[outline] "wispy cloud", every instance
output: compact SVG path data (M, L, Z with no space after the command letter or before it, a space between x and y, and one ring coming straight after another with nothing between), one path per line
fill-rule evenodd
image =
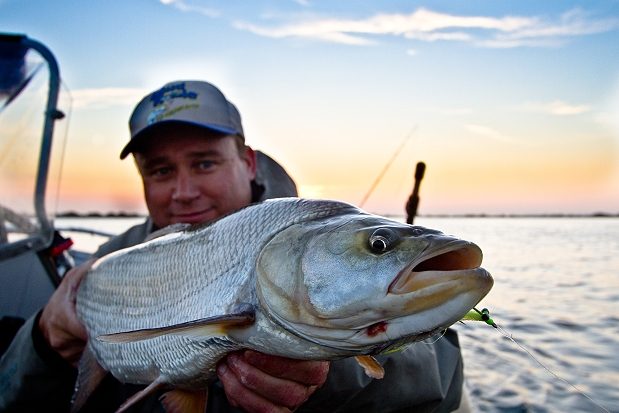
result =
M409 14L380 14L360 19L314 18L303 20L296 18L292 21L269 26L239 21L234 23L234 27L262 36L274 38L307 38L344 44L365 46L377 43L380 37L392 36L425 42L446 41L455 41L468 43L479 47L500 48L528 46L533 47L544 47L561 45L571 37L588 35L616 30L619 28L619 18L606 18L596 19L579 9L570 10L553 20L534 16L466 16L443 13L424 8L420 8Z
M96 89L81 89L71 91L72 107L76 109L94 108L98 109L116 106L122 106L127 105L132 106L148 93L146 89L132 88L100 88Z
M550 102L529 102L523 105L523 109L527 111L560 116L564 116L577 115L589 112L591 110L590 106L583 104L573 104L565 102L561 100L555 100Z
M613 31L619 29L619 19L615 18L611 18L593 19L585 12L579 9L573 9L561 15L557 22L545 22L541 21L535 25L511 32L496 35L494 38L479 42L480 46L495 47L542 46L558 46L566 42L569 38Z
M233 24L238 29L248 31L261 36L273 38L306 38L320 40L335 43L351 45L371 45L376 43L374 40L351 33L358 33L358 31L343 27L346 23L339 20L319 20L315 21L302 23L294 23L277 27L268 27L260 26L249 23L238 21ZM355 25L354 21L349 23Z
M478 135L494 140L502 142L513 143L521 143L516 139L501 132L493 128L484 125L476 124L465 124L464 127L466 130L474 134Z
M218 17L222 14L217 10L196 5L191 4L183 0L159 0L162 5L171 6L183 12L195 12L203 15L209 17Z

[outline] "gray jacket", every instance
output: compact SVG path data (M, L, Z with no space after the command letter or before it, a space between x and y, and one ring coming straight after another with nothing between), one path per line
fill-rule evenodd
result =
M417 342L402 352L376 357L385 368L385 378L381 380L369 379L353 359L333 361L326 382L297 412L448 412L456 409L460 402L463 380L463 369L457 334L449 329L441 339L433 343ZM46 343L37 327L38 315L29 319L20 330L0 362L0 412L16 412L33 411L68 412L77 372L54 352ZM254 199L258 201L272 197L296 195L294 183L278 164L259 152L258 174L254 187ZM86 412L113 412L122 402L144 386L121 384L109 374L93 394L84 408ZM102 256L113 251L140 243L155 229L148 218L144 223L133 227L101 246L95 255ZM240 412L229 405L220 382L216 380L209 389L208 413ZM156 394L133 407L132 412L163 412Z

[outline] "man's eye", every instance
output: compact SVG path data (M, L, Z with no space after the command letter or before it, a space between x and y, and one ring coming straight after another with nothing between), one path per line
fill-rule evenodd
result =
M156 168L151 171L151 175L157 177L162 177L167 175L171 172L171 168L167 167L159 167L161 168Z
M215 164L215 162L209 160L206 160L198 162L198 167L202 170L208 170L212 168Z

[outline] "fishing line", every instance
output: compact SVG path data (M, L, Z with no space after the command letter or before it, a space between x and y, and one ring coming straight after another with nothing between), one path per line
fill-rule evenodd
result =
M55 212L59 212L60 194L60 189L62 178L62 174L64 170L64 163L69 130L69 125L68 119L64 130L64 136L62 142L62 147L60 150L60 158L58 168L58 176L56 184L55 199L55 204L54 208ZM67 112L64 117L70 119L73 105L73 97L67 85L63 82L61 82L61 86L64 90L66 94L68 103L68 107Z
M417 128L416 124L411 130L405 137L390 159L386 164L383 169L375 180L366 194L359 204L359 207L363 207L365 203L380 182L387 171L393 162L397 157L405 145L412 136Z
M438 341L446 334L447 330L448 329L443 329L441 333L434 341L430 342L425 341L422 343L426 344L431 345L437 342Z
M498 331L506 338L510 340L529 356L533 360L545 370L560 381L572 388L581 395L588 399L592 403L606 413L612 413L608 409L599 403L575 385L570 382L553 371L543 363L526 348L520 343L513 338L513 335L495 323L490 316L489 310L485 308L480 311L476 308L474 308L461 320L482 321L493 327Z

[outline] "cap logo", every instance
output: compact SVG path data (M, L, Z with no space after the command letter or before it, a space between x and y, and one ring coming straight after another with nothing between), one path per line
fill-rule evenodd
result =
M147 117L147 124L149 125L171 116L183 110L200 107L197 103L185 104L169 110L167 103L173 99L181 98L194 100L197 99L198 93L186 90L186 85L184 82L166 86L153 93L150 99L153 104L154 108Z
M197 99L197 92L186 91L186 85L184 82L171 85L165 86L159 90L153 93L150 99L154 106L158 106L165 102L164 101L176 98L180 98Z

